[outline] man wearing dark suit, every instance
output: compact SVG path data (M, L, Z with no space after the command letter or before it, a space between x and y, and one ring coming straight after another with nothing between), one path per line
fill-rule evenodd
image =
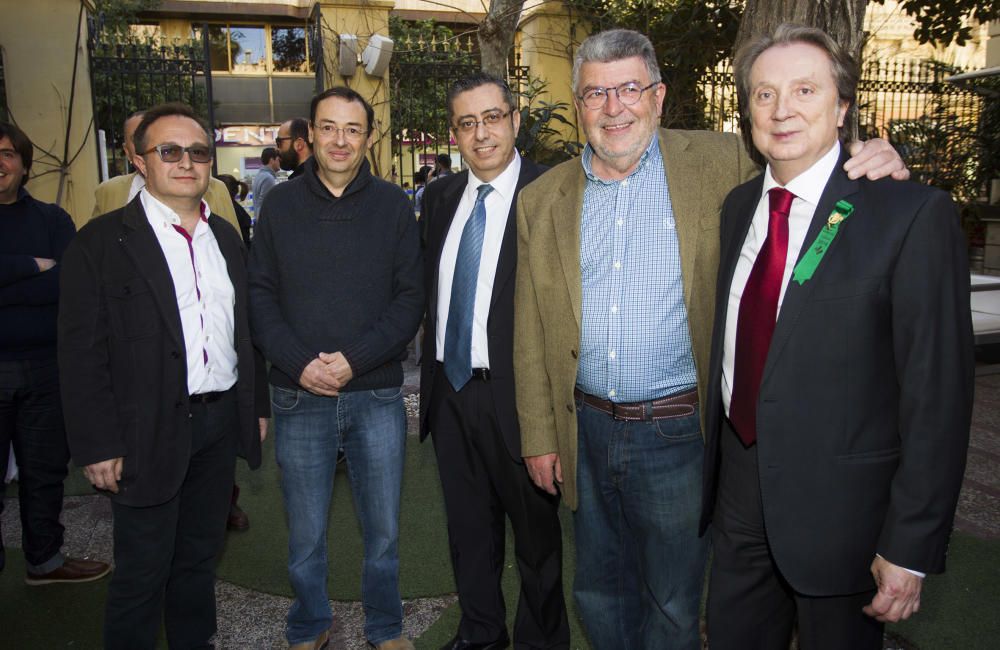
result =
M709 385L702 531L711 519L714 552L708 606L708 639L713 650L787 648L796 618L801 649L881 649L883 623L907 618L919 609L923 575L942 571L965 461L972 404L973 364L968 272L957 212L947 194L912 183L847 179L838 134L854 104L858 68L849 55L822 31L786 24L742 48L734 64L742 104L749 107L753 142L769 163L765 173L732 191L722 209L721 255Z
M569 636L561 575L561 532L557 514L558 499L533 485L523 465L514 400L513 371L513 309L516 254L515 195L544 170L519 156L513 147L520 119L506 82L482 72L455 82L448 95L448 114L452 130L469 171L441 177L424 192L422 217L426 231L425 284L429 299L424 334L421 386L421 439L432 434L445 500L452 560L463 615L457 633L444 650L498 650L509 646L500 580L504 563L505 514L511 519L521 587L513 634L515 648L568 648Z
M222 545L237 454L258 467L266 421L255 418L255 403L267 412L266 386L255 378L255 356L249 333L244 247L236 230L210 211L204 199L211 172L211 133L186 105L170 104L147 110L135 133L136 163L146 179L145 187L129 205L88 222L64 255L58 326L58 357L68 440L73 458L96 488L112 496L115 572L108 591L104 636L105 648L153 649L162 618L171 648L207 647L215 631L214 566Z

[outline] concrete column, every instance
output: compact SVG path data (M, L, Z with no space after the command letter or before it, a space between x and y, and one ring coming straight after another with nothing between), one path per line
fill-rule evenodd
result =
M521 64L529 67L531 78L539 78L548 84L541 98L549 102L566 102L571 108L564 114L573 124L569 126L552 122L553 127L559 130L564 139L584 142L584 135L576 125L576 117L573 105L574 96L571 79L573 59L579 45L589 34L589 28L581 16L574 13L560 0L528 0L525 5L524 15L519 28Z
M395 7L392 0L343 0L338 2L319 2L322 15L325 86L330 87L341 85L350 87L363 96L374 107L376 122L376 139L369 156L375 174L388 180L391 173L391 131L389 101L389 74L388 69L382 77L372 77L366 73L360 62L352 76L342 76L339 71L339 33L355 34L358 38L358 55L367 46L371 36L377 34L388 38L389 32L388 24L389 12Z

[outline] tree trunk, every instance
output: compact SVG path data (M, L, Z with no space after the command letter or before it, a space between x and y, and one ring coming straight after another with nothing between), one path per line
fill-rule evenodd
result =
M863 24L867 0L747 0L733 52L735 54L744 43L756 36L771 31L783 22L792 22L822 29L850 52L860 64L864 41ZM751 154L758 162L762 160L754 148L749 133L749 119L743 119L744 140ZM857 139L857 114L853 111L854 123L849 125L849 140ZM740 106L741 116L750 117L747 107Z
M515 34L523 4L523 0L491 0L489 10L478 30L478 39L481 55L481 70L506 79L508 55L513 46Z

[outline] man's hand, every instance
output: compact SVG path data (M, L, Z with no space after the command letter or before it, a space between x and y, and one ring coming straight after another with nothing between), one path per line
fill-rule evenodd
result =
M877 180L888 175L897 180L906 180L910 177L910 173L898 153L889 142L880 138L876 138L864 142L856 141L851 143L848 148L852 156L844 165L844 169L850 179L856 179L866 175L869 180Z
M318 395L327 396L337 396L340 388L342 384L337 383L334 377L328 370L328 366L320 357L311 361L305 368L299 378L298 383L308 391ZM321 357L326 353L321 353Z
M536 456L524 457L525 464L530 477L537 487L553 495L558 494L558 484L562 483L563 479L560 460L557 453L552 453Z
M263 443L267 436L269 422L269 418L263 418L258 418L260 438L260 442Z
M923 579L903 568L889 562L877 555L871 566L871 571L878 586L878 591L871 603L863 608L864 613L881 622L896 622L907 619L919 610L921 589Z
M46 258L40 258L36 257L34 260L40 272L44 272L51 269L56 265L56 261L54 259Z
M353 377L353 371L349 363L340 351L331 354L325 353L320 353L319 357L321 361L327 364L327 372L331 374L334 380L337 382L338 388L345 386Z
M109 491L113 493L119 493L117 482L121 480L122 473L123 457L117 457L82 467L85 476L97 489Z

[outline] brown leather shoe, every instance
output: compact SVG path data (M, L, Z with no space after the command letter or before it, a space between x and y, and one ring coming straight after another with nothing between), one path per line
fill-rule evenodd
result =
M81 583L94 581L103 577L109 573L111 567L108 563L67 557L64 561L63 565L45 574L36 574L28 571L25 580L25 584L34 586L56 583Z
M231 530L241 531L249 529L250 523L247 515L234 501L231 505L229 514L227 520L227 529Z
M329 630L327 630L314 640L298 643L289 646L289 650L323 650L328 647L329 639Z

